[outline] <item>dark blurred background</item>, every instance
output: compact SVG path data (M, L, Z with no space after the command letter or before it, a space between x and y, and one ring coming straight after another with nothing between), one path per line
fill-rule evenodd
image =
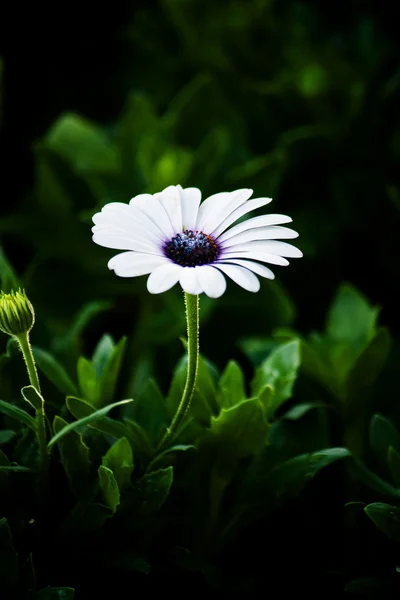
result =
M141 191L157 191L172 183L200 187L204 194L244 187L253 187L256 196L273 196L272 212L291 214L305 258L286 269L276 269L278 283L264 283L262 293L252 298L233 287L219 304L204 302L204 320L209 306L216 314L208 333L220 332L222 342L215 351L215 340L203 330L203 348L218 364L235 354L235 341L243 334L267 334L277 325L293 324L302 331L321 328L327 308L341 280L353 283L374 303L383 306L382 321L398 334L398 230L400 222L399 158L400 154L399 88L400 84L399 44L394 6L372 2L308 2L257 0L215 2L211 0L141 1L99 6L74 2L56 9L43 4L2 8L2 123L1 136L2 194L0 236L4 255L28 289L41 320L43 344L66 332L73 316L92 299L111 300L114 306L95 321L93 338L105 327L117 336L140 324L153 322L155 341L176 339L176 331L161 334L164 324L179 313L180 293L176 290L162 298L148 298L144 280L119 280L106 270L106 260L114 253L94 246L91 241L90 218L106 201L126 201ZM185 326L178 316L177 333ZM164 322L159 314L167 310Z

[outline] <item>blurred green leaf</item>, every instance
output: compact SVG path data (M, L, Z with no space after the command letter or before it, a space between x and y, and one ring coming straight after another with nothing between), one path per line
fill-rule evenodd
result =
M19 288L21 284L10 263L6 257L2 248L0 246L0 287L3 292L8 293Z
M32 349L37 366L44 374L57 388L61 392L65 395L78 395L78 391L75 385L63 367L52 355L45 351L34 346Z
M7 402L0 400L0 413L6 414L8 416L22 423L30 428L34 431L36 431L36 424L35 419L23 410L16 406Z
M347 384L347 394L350 398L355 397L364 389L370 388L378 377L384 366L389 354L391 346L391 336L386 328L379 328L375 336L370 340L368 344L356 360L349 374Z
M377 528L388 536L388 537L400 542L400 510L398 507L378 502L370 504L364 508L364 510L368 517L373 521Z
M274 393L269 404L267 411L268 417L272 416L283 403L292 396L293 387L295 382L300 364L300 344L298 340L294 340L280 345L270 353L270 354L257 370L252 386L253 394L256 395L267 385L272 386Z
M387 462L389 447L391 446L400 453L400 437L393 423L387 418L379 414L374 414L371 420L369 431L369 439L372 451L379 460L383 466L387 466Z
M120 494L117 482L112 470L103 465L101 465L98 470L99 482L100 487L105 501L114 513L120 503Z
M53 346L55 350L62 352L70 351L71 345L76 344L84 329L93 318L99 314L108 310L112 307L112 302L101 300L95 300L87 303L82 307L74 317L65 335L56 339Z
M123 437L113 444L102 459L102 464L113 472L116 481L119 489L122 490L130 484L131 475L134 467L132 449L127 439Z
M213 437L218 441L220 446L230 453L234 457L240 458L252 455L261 449L266 443L269 426L265 418L261 404L258 398L253 398L249 400L244 400L232 407L227 409L223 408L218 416L211 418L211 432Z
M57 120L43 139L42 144L66 160L73 168L77 174L119 172L119 153L115 146L100 127L76 114L66 113Z
M38 592L35 596L35 600L74 600L74 588L62 587L57 588L53 587L47 587Z
M0 430L0 445L6 444L9 442L15 437L16 433L15 431L11 430Z
M391 474L394 482L397 488L400 488L400 454L393 446L389 446L388 453L388 462Z
M284 419L288 419L293 420L301 419L305 414L311 410L318 408L322 408L327 407L327 405L315 403L302 403L297 405L296 405L287 411L283 416Z
M96 372L97 379L100 379L100 377L103 372L106 365L109 360L114 349L115 345L113 338L108 334L104 334L98 343L94 351L92 358L92 363L94 368Z
M11 591L12 586L17 582L18 574L18 556L14 548L12 540L12 536L7 518L0 518L0 579L3 591Z
M167 467L144 475L138 483L138 491L141 504L140 505L140 511L144 516L160 509L166 500L170 492L173 481L173 466Z
M99 420L106 416L109 411L115 407L120 406L127 403L132 402L132 400L123 400L118 402L111 404L96 411L87 416L69 424L52 437L48 443L48 447L49 449L63 437L76 429L90 424L97 420Z
M348 284L343 284L340 288L331 308L329 312L326 328L328 335L332 340L349 344L356 353L362 351L375 334L375 327L379 312L379 309L371 306L361 293Z
M90 468L89 449L85 444L80 433L72 430L69 434L59 439L58 444L62 464L64 468L73 490L78 493L86 488L88 481ZM53 423L54 434L60 434L58 433L69 424L59 416L55 416Z
M222 408L229 408L239 403L246 398L244 376L240 367L235 361L230 361L221 376L218 386L217 403Z
M136 422L144 429L151 440L156 444L159 440L161 435L165 430L169 423L169 419L166 402L158 386L154 380L150 379L139 394L132 406L132 414Z

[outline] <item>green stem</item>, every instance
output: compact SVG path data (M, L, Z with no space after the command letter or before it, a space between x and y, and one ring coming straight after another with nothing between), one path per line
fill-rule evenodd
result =
M186 382L182 397L176 412L169 427L160 442L157 448L157 453L163 450L174 438L189 408L193 395L195 387L197 375L199 358L199 296L185 293L185 302L188 342L188 365Z
M39 458L40 470L43 475L47 472L48 466L49 455L48 455L46 435L46 419L44 402L42 402L41 406L36 412L37 435L39 450ZM29 378L31 384L39 393L41 392L39 380L33 355L28 332L24 332L16 337L22 352L27 369Z

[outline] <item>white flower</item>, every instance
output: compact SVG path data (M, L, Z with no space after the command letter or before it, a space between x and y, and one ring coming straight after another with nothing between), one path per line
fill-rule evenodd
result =
M185 188L179 185L166 187L161 193L137 195L127 204L115 202L105 205L100 213L94 214L93 241L104 247L127 251L114 256L107 265L120 277L133 277L150 274L147 281L148 292L155 294L165 292L179 282L185 292L195 295L203 293L212 298L220 297L226 289L225 274L247 291L258 292L260 284L256 274L273 280L274 273L262 263L285 266L289 264L287 258L298 258L303 255L295 246L276 240L297 238L297 232L281 225L293 221L289 216L275 214L263 215L248 219L232 226L236 221L248 213L269 203L271 198L250 199L253 190L245 189L215 194L201 203L201 191L196 188Z

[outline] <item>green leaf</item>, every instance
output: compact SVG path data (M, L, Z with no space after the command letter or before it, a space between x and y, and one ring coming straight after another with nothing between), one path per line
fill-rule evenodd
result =
M105 365L99 381L99 385L98 404L101 406L109 402L111 402L114 396L118 378L126 348L127 338L123 337L114 348L109 357Z
M52 437L48 444L49 449L63 437L78 428L89 424L101 419L106 416L108 412L112 410L115 407L123 405L132 402L132 400L124 400L111 404L96 411L85 417L74 422L69 424Z
M396 449L389 445L388 456L388 462L390 471L394 482L396 487L400 488L400 453L396 451Z
M6 454L0 449L0 466L4 466L8 467L10 464L10 462Z
M163 451L154 458L151 463L153 466L159 462L163 462L171 456L181 452L185 452L189 450L198 450L195 446L191 444L178 444L173 446L172 446Z
M274 412L288 399L292 396L293 387L295 382L300 364L300 345L299 340L294 340L289 342L282 344L272 351L268 357L257 370L253 385L253 392L255 396L261 391L264 386L268 385L272 386L274 390L274 394L268 408L268 417L273 416Z
M35 596L35 600L74 600L74 589L67 587L57 587L59 588L52 587L48 587L39 591Z
M126 438L122 437L111 446L102 460L102 464L113 472L116 481L120 490L121 490L130 485L131 476L134 468L132 450L131 446Z
M96 405L98 397L98 390L96 372L91 362L82 356L78 359L77 369L77 373L79 385L81 393L85 400L94 405Z
M351 475L380 494L391 498L395 498L398 502L400 499L400 491L395 487L387 482L371 471L358 459L353 456L350 465Z
M327 405L320 403L313 403L301 403L294 406L283 415L283 419L296 420L300 419L311 410L318 408L327 408Z
M340 448L331 448L311 453L302 454L286 461L271 470L268 475L269 484L276 498L281 500L297 496L302 490L307 482L315 476L319 471L332 463L351 455L347 449L338 447Z
M135 403L132 407L132 414L135 421L145 430L147 434L154 443L158 442L161 435L169 424L169 420L166 402L158 386L154 380L150 379L136 398Z
M30 428L36 432L36 424L35 419L23 410L16 406L7 402L0 400L0 413L6 414L8 416L22 423Z
M400 451L400 437L392 422L387 418L379 414L374 414L371 420L369 432L369 436L371 448L374 453L384 466L387 466L387 462L389 447L392 446L395 450Z
M59 439L58 444L60 452L61 461L72 488L77 493L87 487L90 469L89 450L83 441L81 434L72 430L69 434ZM60 417L56 416L53 423L53 430L56 435L69 424Z
M110 358L115 346L113 339L110 335L104 334L98 343L94 351L92 358L92 363L97 375L97 379L99 379L106 365Z
M73 167L77 174L88 173L108 173L119 172L119 156L116 148L100 127L76 114L66 113L59 118L46 135L43 141L45 146L58 154Z
M125 436L132 441L137 438L132 435L129 427L123 423L105 416L99 421L88 423L88 427L99 431L104 434L118 439ZM66 399L67 408L76 419L82 419L91 415L96 412L96 408L82 399L70 396Z
M2 591L8 590L10 588L17 582L18 572L18 556L13 546L11 532L6 518L0 518L0 547L1 551L0 558L0 579L2 586Z
M347 388L347 395L358 400L361 390L370 388L378 377L388 357L392 343L389 331L385 328L379 328L375 336L370 340L368 344L356 360L351 370L348 375Z
M42 371L49 381L51 381L62 394L67 395L78 395L78 391L75 385L61 364L57 362L53 356L47 352L34 346L32 349L37 367Z
M15 437L16 433L15 431L11 430L0 430L0 445L6 444L9 442Z
M241 368L235 361L230 361L220 378L218 386L217 403L222 408L229 408L238 404L246 398L244 378Z
M223 408L218 416L211 419L211 434L218 440L219 444L229 451L232 455L238 458L249 456L257 452L265 445L269 429L269 425L265 418L263 409L258 398L251 399L242 401L238 404L228 409Z
M0 286L2 291L8 293L19 288L20 284L19 280L13 268L4 253L3 249L0 246Z
M368 517L373 521L377 528L388 536L388 537L400 542L400 508L380 502L367 505L364 510Z
M98 470L100 488L102 492L104 499L106 503L111 509L115 513L117 508L120 503L120 494L117 482L112 470L103 465L101 465Z
M340 288L331 308L329 312L326 328L327 333L331 339L340 342L345 342L353 347L356 352L361 350L365 347L375 334L375 327L379 311L378 307L371 307L365 297L353 287L348 284L343 284Z
M76 345L82 332L91 320L97 315L108 310L112 307L112 302L101 300L95 300L84 305L74 317L73 321L65 335L61 338L57 338L54 344L54 349L58 351L63 352L70 350L71 346Z
M141 514L147 514L159 510L166 500L170 492L173 481L173 467L170 466L147 474L138 482L138 491L141 504Z
M24 399L37 411L41 411L44 405L44 400L42 396L36 389L33 385L29 385L22 388L21 393Z
M18 465L0 465L0 472L24 472L35 473L34 469Z

